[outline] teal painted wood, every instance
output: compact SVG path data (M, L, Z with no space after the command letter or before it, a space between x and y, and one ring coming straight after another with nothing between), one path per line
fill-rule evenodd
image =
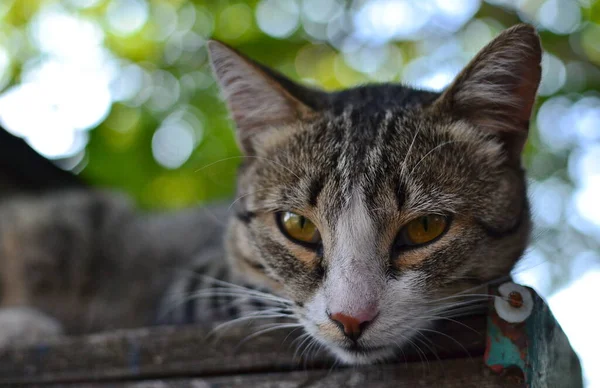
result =
M573 388L584 387L579 359L571 347L568 339L543 299L531 288L516 286L520 288L523 295L530 293L531 297L523 298L524 302L531 303L532 306L520 305L520 301L515 302L515 306L511 306L506 294L502 296L498 288L491 288L490 293L498 297L503 297L501 301L492 300L487 320L487 330L486 349L484 357L486 363L494 372L510 376L515 380L522 381L525 386L533 388L558 387L566 387ZM530 307L531 312L515 316L513 312Z

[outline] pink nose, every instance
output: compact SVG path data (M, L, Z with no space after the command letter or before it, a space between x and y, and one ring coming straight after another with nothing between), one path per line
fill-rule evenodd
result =
M336 313L329 315L329 318L343 331L344 335L353 341L357 341L362 333L378 314L378 310L373 310L368 312L360 313L355 316L351 316L340 313Z

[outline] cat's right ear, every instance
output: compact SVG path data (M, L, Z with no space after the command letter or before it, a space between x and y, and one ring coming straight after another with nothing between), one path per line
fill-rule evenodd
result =
M478 53L442 95L436 105L448 114L471 122L480 130L498 135L503 141L507 152L512 160L518 161L526 139L530 120L541 76L541 64L542 52L539 38L534 28L529 25L521 24L505 30Z
M239 144L243 152L248 155L255 154L257 149L280 128L294 122L314 116L315 110L295 96L293 92L307 93L314 92L303 88L279 74L256 63L223 43L212 40L208 42L208 49L213 70L232 116L237 126L237 136Z

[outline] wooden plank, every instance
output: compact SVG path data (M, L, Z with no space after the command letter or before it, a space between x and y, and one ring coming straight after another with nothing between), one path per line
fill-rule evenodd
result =
M61 383L127 379L174 378L182 376L224 376L238 374L299 370L305 367L317 369L330 367L333 360L323 353L311 360L300 360L295 354L293 344L297 334L284 331L271 335L259 336L239 345L257 329L242 327L229 330L218 342L207 340L208 328L195 326L149 328L100 334L76 338L69 338L25 348L11 348L0 350L0 384L27 383ZM430 362L439 359L482 356L485 346L485 315L467 317L460 323L446 322L438 329L443 330L444 335L426 335L431 342L426 345L420 341L428 342L424 338L418 341L420 352L409 346L403 349L407 361L420 363L424 357Z
M285 373L276 373L205 378L148 380L136 382L109 382L78 385L83 388L102 388L107 387L140 388L144 387L161 388L179 387L184 388L284 388L302 387L321 388L337 387L402 388L429 387L469 388L524 387L524 384L505 376L496 375L486 368L480 360L459 359L422 363L401 363L393 365L371 366L330 370L310 370Z

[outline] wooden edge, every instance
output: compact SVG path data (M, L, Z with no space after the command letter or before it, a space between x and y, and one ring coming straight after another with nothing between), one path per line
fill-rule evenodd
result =
M284 373L265 373L250 375L237 375L201 378L168 379L150 380L131 382L110 382L96 383L77 385L82 388L123 387L130 388L153 387L167 388L171 387L190 388L241 388L250 387L254 388L301 387L322 388L337 387L402 388L425 387L475 388L508 387L523 387L522 383L505 376L495 375L478 360L462 359L457 359L423 363L406 362L394 365L367 366L358 368L342 368L319 370L307 370Z
M196 326L147 328L107 333L75 338L69 338L28 347L0 349L0 384L37 383L66 383L100 381L135 380L162 378L220 376L306 369L329 369L334 361L324 353L314 354L309 351L309 358L300 359L295 349L299 342L295 340L300 333L285 331L277 332L272 335L256 337L244 342L247 337L256 332L257 328L243 327L229 330L217 341L213 338L208 339L209 328ZM400 361L422 364L450 358L474 358L479 362L485 348L485 315L464 317L460 322L442 321L438 328L443 334L428 332L413 342L421 349L410 346L405 347L399 355Z

